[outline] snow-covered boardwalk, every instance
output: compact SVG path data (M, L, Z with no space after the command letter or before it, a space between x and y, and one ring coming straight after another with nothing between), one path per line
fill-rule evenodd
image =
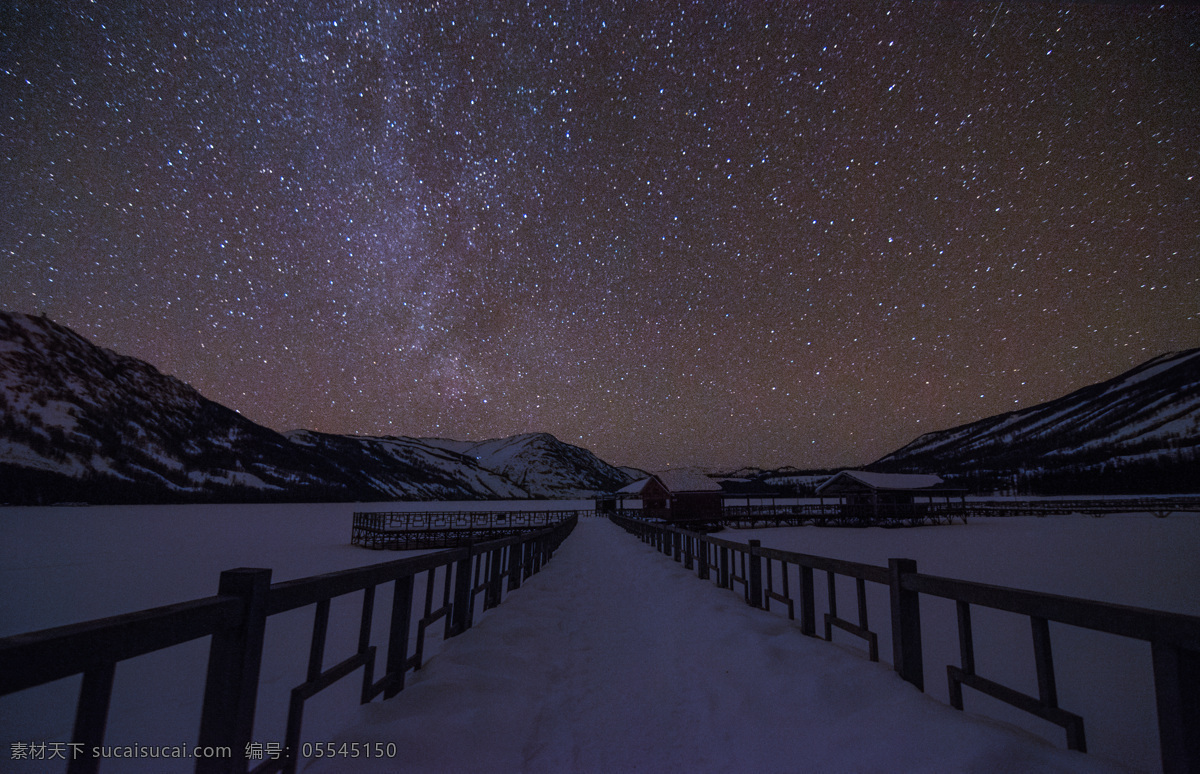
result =
M829 771L834 772L910 772L1119 771L1099 758L1058 749L1022 732L947 707L899 679L886 664L874 664L841 647L802 636L796 623L749 608L740 596L705 583L603 519L583 519L546 568L410 676L407 688L396 698L348 710L333 741L395 743L397 759L313 760L304 771L685 772Z

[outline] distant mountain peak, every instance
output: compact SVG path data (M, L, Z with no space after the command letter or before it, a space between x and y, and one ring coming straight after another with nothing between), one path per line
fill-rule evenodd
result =
M570 497L591 496L600 492L615 491L631 479L627 473L608 464L586 449L562 441L547 432L529 432L511 436L472 443L434 439L421 439L427 443L450 448L475 458L482 467L502 475L536 496L547 497Z

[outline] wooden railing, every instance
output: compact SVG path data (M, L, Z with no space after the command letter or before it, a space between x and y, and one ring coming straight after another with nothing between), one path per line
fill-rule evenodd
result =
M506 590L513 590L543 566L577 523L574 516L548 528L478 544L370 566L273 584L270 569L235 569L221 573L217 596L0 639L0 697L77 674L83 674L72 740L66 747L68 773L97 772L101 762L89 752L103 744L116 663L206 636L212 636L197 747L212 757L196 757L196 773L242 774L247 771L266 628L269 617L306 606L315 609L306 680L291 691L285 741L279 758L264 760L253 772L294 772L299 759L304 701L362 668L362 704L381 694L388 699L403 689L406 671L422 666L426 628L444 618L444 637L452 637L472 627L477 595L483 593L483 610L499 605ZM352 656L329 668L323 663L331 600L354 592L363 592L357 649ZM389 583L393 585L386 656L380 680L374 680L377 646L371 643L376 588ZM425 572L424 604L414 622L414 580ZM442 590L435 608L435 588Z
M455 547L475 542L509 536L546 528L574 517L594 515L594 510L532 510L518 511L354 512L353 517L351 543L373 549L406 550Z
M1200 514L1200 497L1189 496L1154 498L1150 497L1128 498L1072 498L1068 499L1040 498L1021 500L989 500L969 501L965 502L965 515L974 517L995 516L1038 516L1079 514L1099 517L1117 513L1150 513L1162 518L1175 514Z
M883 503L876 506L865 504L841 504L834 502L773 505L727 505L722 508L720 523L725 526L753 528L777 526L917 526L950 523L955 519L963 519L969 514L960 502L908 503Z
M1040 498L1020 500L933 500L910 503L881 503L877 504L826 502L767 502L723 505L719 517L702 519L705 523L736 528L760 528L780 526L915 526L947 524L973 517L1037 516L1082 514L1099 517L1114 513L1147 512L1164 518L1173 514L1200 514L1200 497L1177 496L1153 498ZM686 527L687 518L667 510L622 509L614 513L618 516L646 520L660 520ZM747 498L733 497L734 502Z
M773 600L785 605L789 618L795 619L795 603L799 601L801 633L816 637L815 571L827 573L828 606L823 618L824 639L831 640L834 626L866 641L871 660L878 660L878 634L869 628L866 583L888 587L893 666L898 675L924 692L924 668L921 636L920 595L940 597L956 602L960 664L946 666L952 706L963 709L962 686L970 687L1064 728L1068 748L1086 752L1083 718L1059 706L1049 628L1050 622L1132 638L1150 643L1162 765L1165 774L1200 773L1200 617L1177 614L920 574L912 559L893 559L884 567L767 548L755 540L739 543L666 525L614 515L611 520L703 578L729 590L740 584L747 604L768 611ZM976 673L971 613L972 605L1028 616L1033 640L1038 696L1033 697ZM858 620L843 619L837 610L836 580L841 575L855 581ZM793 597L788 567L796 567L797 588ZM773 562L779 562L780 585L776 586Z
M1099 517L1115 513L1148 512L1160 517L1166 517L1172 514L1200 514L1200 497L1180 497L1154 498L1095 498L943 501L883 504L877 507L863 504L817 503L763 503L723 506L720 524L734 527L805 526L862 526L866 525L907 526L946 523L971 517L1039 516L1081 514ZM636 511L624 514L637 518Z

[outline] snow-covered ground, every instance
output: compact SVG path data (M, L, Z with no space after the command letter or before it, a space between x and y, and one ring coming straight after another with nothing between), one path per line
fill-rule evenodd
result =
M886 566L889 557L913 558L922 573L1200 616L1200 516L1182 513L1163 519L1139 512L1094 518L1084 515L971 519L969 524L905 529L841 529L813 527L724 531L720 537L740 541L756 538L765 546ZM1141 770L1159 771L1158 735L1149 644L1138 641L1051 624L1051 636L1060 706L1083 716L1089 752ZM1033 696L1038 695L1029 618L975 607L972 616L978 673ZM922 596L921 603L925 691L943 701L949 701L945 665L959 663L956 615L953 602ZM965 687L964 707L1023 727L1063 746L1064 731ZM880 660L890 661L891 647L887 589L867 584L871 628L880 634ZM839 613L844 618L857 621L853 580L837 580ZM816 573L818 616L824 611L826 596L825 575ZM865 651L865 643L835 629L834 641Z
M402 558L422 552L370 551L350 544L352 513L357 510L491 510L496 502L469 501L426 503L134 506L0 508L0 637L214 595L221 570L242 567L271 567L275 582ZM207 638L119 664L117 669L106 741L115 744L174 745L195 744L207 657ZM0 772L63 771L63 765L10 760L11 742L69 742L80 677L74 677L0 699ZM289 689L303 681L312 624L311 608L272 617L268 625L256 726L263 743L283 740ZM326 665L331 665L353 653L362 595L354 594L333 602ZM318 734L324 719L357 704L355 680L346 680L308 703L304 726ZM109 761L103 767L104 772L191 772L191 761ZM386 611L390 609L390 586L377 593L373 643L386 644ZM591 501L510 501L510 509L588 508ZM431 641L426 652L437 653L438 644Z
M355 765L353 771L590 772L788 772L801 771L910 772L1119 771L1102 760L1060 750L1020 732L956 712L899 680L887 666L868 663L843 649L801 636L790 622L752 611L736 595L704 585L606 520L585 519L556 555L553 562L502 610L456 640L394 700L347 712L334 743L395 743L405 760L376 759ZM344 759L314 761L305 772L345 772Z
M966 715L944 707L944 664L957 662L952 606L923 601L927 696L860 656L854 639L838 631L833 646L801 636L794 623L745 608L737 595L711 587L601 519L585 519L546 569L463 636L429 649L432 656L399 698L359 708L356 680L347 680L310 701L305 714L305 741L380 741L398 744L404 760L380 761L378 770L773 770L922 771L1105 770L1108 758L1151 772L1158 768L1148 647L1111 638L1098 649L1071 632L1052 627L1062 704L1086 718L1090 756L1064 752L1058 728L1043 729L1052 745L974 715L994 708L968 689ZM0 508L0 636L213 594L220 570L240 566L272 567L277 581L396 558L402 554L367 551L348 545L352 510L385 510L389 505L334 505ZM969 525L901 530L796 529L725 532L725 537L882 564L890 556L912 556L925 572L1198 614L1200 519L1111 516L976 520ZM187 744L195 741L207 648L202 640L118 666L108 738L112 743ZM61 771L63 767L9 759L11 742L68 741L78 677L0 700L0 772ZM302 681L312 612L297 611L270 619L256 736L263 743L282 741L287 690ZM975 613L980 672L1032 693L1036 691L1007 665L1032 652L1027 622L994 620ZM328 665L349 654L357 627L358 594L334 605ZM107 761L104 771L191 771L190 761ZM885 600L872 591L872 627L881 631L881 656L890 656ZM311 766L312 771L361 771L362 759L350 769L344 759ZM1003 721L1025 723L1026 719L1000 706ZM522 507L574 507L574 503L542 502ZM378 612L375 641L381 643L384 614ZM416 507L453 510L458 504L435 503Z

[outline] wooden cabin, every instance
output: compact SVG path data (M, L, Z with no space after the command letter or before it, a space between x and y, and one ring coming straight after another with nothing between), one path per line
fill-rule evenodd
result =
M659 519L673 523L720 520L722 514L723 490L719 484L701 473L685 470L672 470L657 473L628 485L614 493L619 511L634 507L634 501L640 508L640 518Z
M658 472L656 476L669 492L668 519L671 523L719 521L722 516L723 497L724 491L719 483L698 471L681 469Z
M618 504L618 509L625 510L634 506L634 501L642 510L655 511L663 511L667 509L670 493L659 479L652 475L646 478L638 480L617 491L614 496Z
M966 490L947 486L941 477L933 474L898 474L843 470L817 488L816 492L824 506L828 497L837 498L841 516L863 523L881 523L891 521L920 519L934 510L950 511L956 500L960 510L964 503Z

